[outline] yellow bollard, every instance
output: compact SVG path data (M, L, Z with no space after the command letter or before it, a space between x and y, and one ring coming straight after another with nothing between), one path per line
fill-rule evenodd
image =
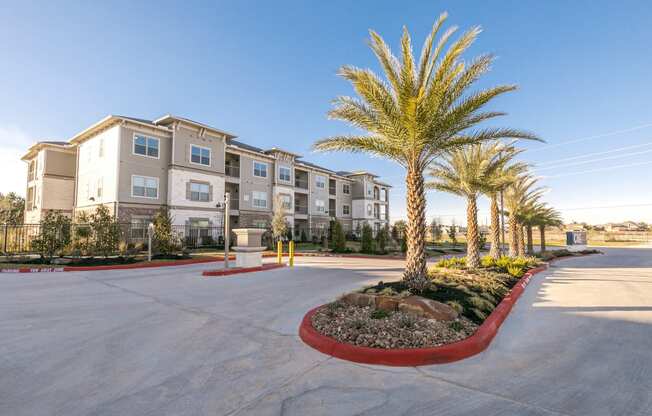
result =
M289 266L292 267L293 267L294 263L294 241L291 240L289 243Z
M282 241L279 240L277 243L277 262L278 264L282 264L282 255L283 245Z

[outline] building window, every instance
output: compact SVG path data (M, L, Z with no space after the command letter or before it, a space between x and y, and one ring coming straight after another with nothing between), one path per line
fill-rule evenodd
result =
M325 202L322 200L316 199L315 202L316 207L316 211L319 213L325 213Z
M96 196L98 199L103 197L103 178L98 178L96 186Z
M343 205L342 208L342 214L345 215L350 215L350 206L348 205Z
M291 196L286 194L280 194L281 205L283 209L288 210L290 210L292 206Z
M191 145L191 161L192 163L206 166L210 166L211 162L211 150L208 148L195 145Z
M253 161L253 175L256 177L267 178L267 170L268 166L267 163L257 161Z
M380 200L385 201L387 201L387 193L386 189L382 188L381 187L380 196Z
M380 208L380 219L382 220L386 220L387 218L386 211L386 207L385 205L381 205Z
M101 137L99 141L98 152L98 157L101 158L104 156L104 139L102 138Z
M348 184L343 184L342 187L342 193L345 194L350 194L350 185Z
M151 218L146 216L132 216L131 221L130 234L133 239L145 239L147 236L147 230L148 226L151 221Z
M267 228L267 222L263 220L255 220L253 221L252 222L252 227L257 228Z
M320 175L316 175L315 177L316 185L317 188L325 189L326 182L326 178L325 177Z
M195 201L208 202L210 199L210 184L191 182L190 185L190 200Z
M370 196L372 195L373 191L373 190L371 186L367 186L367 195Z
M291 171L289 167L285 166L280 166L279 169L279 180L286 182L291 182Z
M32 210L34 206L35 188L30 186L27 190L26 206L28 211Z
M258 208L267 208L267 193L265 192L253 191L252 194L252 203L253 207Z
M159 158L159 139L138 134L134 134L133 145L133 154L140 155L155 158Z
M370 216L371 216L373 211L372 210L372 206L373 205L369 204L367 206L367 215Z
M132 175L132 197L139 197L157 199L158 195L159 182L158 178L142 176Z

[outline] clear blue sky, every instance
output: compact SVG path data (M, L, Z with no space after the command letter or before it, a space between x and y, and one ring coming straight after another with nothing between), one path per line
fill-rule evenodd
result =
M387 161L343 154L313 155L308 149L315 139L350 131L344 124L325 119L332 97L352 93L349 85L335 74L343 63L378 69L366 42L369 28L375 29L396 49L403 24L408 26L418 49L437 16L446 9L450 23L465 29L478 24L485 29L467 57L490 51L499 56L491 72L480 84L517 83L521 90L497 101L493 107L510 113L500 124L532 130L548 141L548 145L529 144L524 159L541 164L540 175L568 175L543 179L551 189L545 198L559 209L652 203L649 186L652 181L652 87L650 43L652 36L652 4L646 1L462 2L458 1L388 2L384 1L208 2L111 2L14 2L0 7L0 143L2 147L0 192L14 190L24 193L24 168L15 160L32 140L65 139L110 113L152 118L168 113L181 115L236 133L243 141L263 147L278 146L302 152L307 159L337 169L364 169L375 171L396 187L392 194L392 219L404 215L404 192L401 169ZM564 211L565 218L598 222L632 219L652 221L651 206ZM455 213L459 224L464 218L464 202L458 198L433 192L428 199L428 217L437 216L448 222ZM555 160L616 149L611 153L567 161L563 166L542 169ZM570 174L613 167L617 168L590 173ZM578 142L573 140L619 132Z

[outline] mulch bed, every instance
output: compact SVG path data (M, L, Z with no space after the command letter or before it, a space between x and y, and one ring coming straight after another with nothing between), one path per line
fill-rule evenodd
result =
M377 319L372 318L375 308L354 306L337 301L323 306L316 311L312 318L312 325L317 331L338 341L355 345L376 348L393 349L434 347L463 340L474 333L479 326L464 317L454 321L439 321L422 317L416 317L399 311L389 312L388 316Z

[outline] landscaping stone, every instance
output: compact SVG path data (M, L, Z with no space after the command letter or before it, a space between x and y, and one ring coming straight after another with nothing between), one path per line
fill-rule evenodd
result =
M375 296L375 305L377 309L388 311L394 311L398 310L399 300L395 298L384 296Z
M363 307L366 306L375 306L375 297L370 295L358 293L348 293L342 297L342 301L350 305L359 306Z
M444 321L452 321L458 318L458 313L450 306L437 301L418 296L409 296L401 301L398 306L399 311L417 316Z

